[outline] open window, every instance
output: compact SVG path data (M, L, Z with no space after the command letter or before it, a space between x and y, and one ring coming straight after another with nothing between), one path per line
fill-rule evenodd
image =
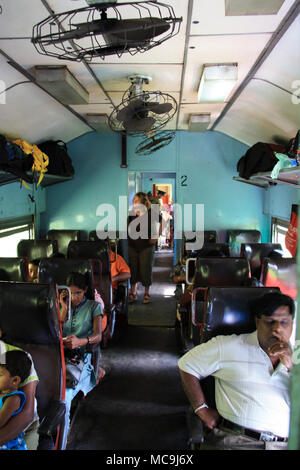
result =
M281 244L284 255L284 257L292 257L291 253L289 251L286 247L285 244L285 240L286 234L288 230L289 225L289 221L283 219L273 218L272 219L272 243L279 243Z
M4 222L4 221L0 223L0 257L17 257L17 246L20 240L25 239L31 239L34 237L33 222L31 218L26 219L16 219L8 222Z

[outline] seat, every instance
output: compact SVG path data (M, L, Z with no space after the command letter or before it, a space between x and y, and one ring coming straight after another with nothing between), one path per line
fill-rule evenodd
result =
M217 232L214 230L204 230L203 237L203 245L209 244L213 244L217 243ZM186 250L186 243L194 243L196 240L196 235L194 235L194 236L188 239L184 236L182 242L181 258L190 257L192 253L193 253L197 250ZM199 239L200 235L198 235ZM198 233L200 232L195 232Z
M282 250L281 244L275 243L241 243L241 256L246 258L249 262L251 271L251 275L257 279L260 280L263 259L270 256L272 252L278 252L279 257Z
M68 246L68 258L85 259L93 259L101 261L101 272L94 269L94 277L95 281L99 286L100 293L105 305L105 312L107 316L107 326L102 335L102 341L101 343L103 347L107 346L114 333L115 321L115 311L113 303L111 278L109 245L107 240L98 240L96 241L71 241Z
M64 417L65 413L65 379L64 356L60 326L57 308L57 291L53 285L15 282L0 282L0 321L3 331L3 340L8 343L19 347L31 354L39 378L39 382L36 391L38 413L40 421L39 432L40 437L39 444L39 449L51 448L60 449L64 448L62 436L65 425Z
M186 275L187 283L191 283L195 273L195 268L196 258L215 257L230 257L229 244L227 243L205 243L201 249L192 251L189 252L189 257L186 261Z
M11 258L0 257L0 281L10 281L27 282L29 278L28 269L28 262L26 258L15 258L9 257Z
M46 237L49 240L57 240L58 247L58 251L66 256L67 256L67 251L69 242L73 240L75 241L79 240L83 240L87 238L84 232L79 230L73 229L65 229L61 230L55 229L51 229L53 230L48 231Z
M207 292L205 303L202 333L199 343L203 343L218 335L225 335L251 333L256 329L254 318L249 305L249 301L252 301L269 292L275 292L279 290L278 288L264 287L210 287ZM194 413L190 406L187 411L187 422L189 434L189 444L191 448L204 441L203 432L203 426L201 421ZM200 381L205 395L206 401L210 407L215 408L214 383L214 378L211 376Z
M227 230L227 241L230 246L230 252L231 256L240 256L241 243L261 243L262 239L260 231L254 229L254 230L235 229Z
M266 287L276 286L279 287L282 293L291 297L295 300L297 300L297 292L298 288L297 283L297 263L296 258L285 258L264 258L261 272L261 276L260 280L262 284Z
M17 250L17 256L20 257L28 258L28 260L37 259L46 257L50 257L58 253L58 246L56 240L37 239L33 240L22 240L18 243Z
M60 258L42 258L39 263L38 278L38 283L54 283L58 285L66 285L66 281L67 277L70 272L76 272L84 275L87 281L88 289L86 293L86 297L93 300L95 299L94 294L94 289L98 287L94 280L94 270L100 271L101 267L95 268L96 264L102 265L99 260L68 259ZM101 352L100 351L100 344L92 345L88 352L92 352L92 363L96 372L99 369Z

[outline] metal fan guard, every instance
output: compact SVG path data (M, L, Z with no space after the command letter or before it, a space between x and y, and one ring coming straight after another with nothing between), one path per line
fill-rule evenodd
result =
M176 134L176 131L161 131L154 136L146 139L141 142L136 148L135 153L141 155L147 156L168 145L172 142Z
M169 94L158 91L151 92L143 91L142 93L138 94L133 97L127 97L126 99L122 99L121 103L116 107L108 118L108 123L110 127L114 132L118 132L122 133L126 135L135 136L139 136L142 134L146 135L150 132L155 132L165 127L167 123L171 120L177 111L177 103L175 99ZM123 122L118 120L116 116L117 116L118 112L129 104L133 100L139 100L145 101L146 97L148 102L157 102L161 104L161 99L163 103L172 103L172 110L167 113L161 115L148 111L149 115L155 118L155 122L150 130L144 131L129 131L124 128Z
M104 60L106 56L115 55L121 57L125 51L133 55L139 52L145 52L179 33L182 18L176 18L172 7L164 3L151 1L142 1L137 3L127 2L119 4L113 3L101 3L79 9L51 15L34 26L31 40L39 54L55 57L63 60L80 61L84 59L87 63L100 58ZM125 30L104 31L105 27L99 25L106 16L109 21L118 20L139 21L143 20L147 23L139 27L133 24ZM170 25L168 31L160 35L145 39L145 31L153 29L156 31L162 26L157 24L163 20L164 24ZM122 18L121 11L124 6L126 13L126 17ZM128 36L136 31L136 40ZM100 33L98 28L103 28ZM132 13L133 19L129 19Z

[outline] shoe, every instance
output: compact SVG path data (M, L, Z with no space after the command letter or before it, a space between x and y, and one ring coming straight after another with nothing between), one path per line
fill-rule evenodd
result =
M132 303L136 301L137 299L137 294L129 293L129 295L128 299L129 303Z
M144 295L143 304L147 304L150 303L150 296L147 294Z

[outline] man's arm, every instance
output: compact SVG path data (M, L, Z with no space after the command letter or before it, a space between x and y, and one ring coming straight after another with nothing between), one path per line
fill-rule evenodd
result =
M26 401L24 407L21 412L16 415L9 420L5 426L0 429L0 445L2 445L17 437L33 420L34 416L34 403L36 387L38 382L34 381L27 384L19 390L23 391L26 396Z
M180 369L179 369L182 382L183 388L191 405L194 410L201 405L206 402L204 394L198 378ZM217 410L210 408L202 408L196 413L198 417L202 420L204 424L207 428L212 429L216 426L220 418L220 416Z

